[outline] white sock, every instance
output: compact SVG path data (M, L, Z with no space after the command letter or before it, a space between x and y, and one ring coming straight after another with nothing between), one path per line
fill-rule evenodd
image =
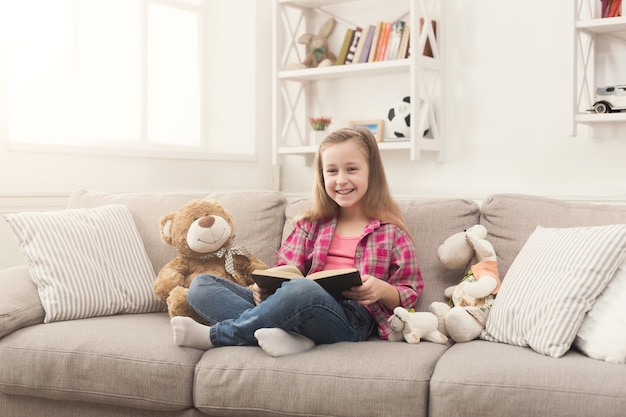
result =
M213 347L209 334L210 327L197 322L190 317L180 316L174 316L171 320L174 336L174 341L177 345L206 350Z
M254 334L258 341L259 345L265 352L271 356L276 357L288 355L303 352L308 350L315 346L315 343L310 339L302 335L286 331L280 328L263 328L257 330Z

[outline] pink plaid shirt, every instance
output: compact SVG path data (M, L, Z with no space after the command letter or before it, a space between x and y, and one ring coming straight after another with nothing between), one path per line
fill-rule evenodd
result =
M367 274L386 281L395 287L399 291L401 306L407 309L414 308L424 285L413 244L407 235L396 224L384 223L373 218L364 229L356 248L355 265L362 275ZM301 220L297 222L294 229L283 243L278 253L276 265L293 264L304 274L314 273L324 269L331 240L336 229L337 217L316 221ZM391 330L387 321L393 312L378 302L366 306L377 323L379 336L386 340Z

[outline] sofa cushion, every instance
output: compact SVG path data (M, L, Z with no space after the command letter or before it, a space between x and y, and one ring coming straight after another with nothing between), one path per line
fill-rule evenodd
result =
M210 193L207 198L215 199L221 202L234 218L235 243L243 246L269 266L273 266L276 258L276 249L280 246L285 218L286 199L283 193L272 191L244 191L240 192Z
M162 216L177 210L183 205L194 199L215 199L221 202L232 214L235 224L236 244L246 247L250 252L269 265L274 263L276 254L274 249L279 246L285 217L284 212L287 201L283 193L272 191L256 191L185 193L125 193L115 194L77 190L70 198L67 208L94 207L110 204L122 204L127 206L132 214L147 251L155 272L158 273L165 264L177 256L176 249L161 242L159 221Z
M626 374L624 366L593 360L573 350L558 359L535 353L532 349L477 340L471 342L454 344L439 360L431 379L429 405L429 417L448 417L453 416L476 417L525 416L541 416L560 417L585 416L622 417L626 408Z
M480 209L474 201L462 199L438 199L434 200L401 200L399 203L416 246L419 265L425 284L423 293L419 296L416 311L427 311L431 303L435 301L448 301L443 292L447 287L458 284L466 273L466 268L449 270L444 268L437 255L438 248L448 237L479 223Z
M32 278L37 286L41 301L46 313L44 321L48 322L122 313L152 312L162 310L164 305L156 300L151 288L155 275L129 210L123 205L113 204L99 207L45 212L26 212L6 215L7 220L19 243L20 249L24 255Z
M147 410L135 408L91 403L82 401L59 401L38 397L28 397L6 394L0 391L0 409L3 417L38 417L130 417L207 417L193 408L177 411L168 411L164 413L158 413L153 410Z
M569 202L540 196L519 194L495 194L485 199L482 204L480 223L486 227L488 232L488 239L496 249L499 270L501 278L505 276L511 264L532 232L540 225L544 227L557 228L603 225L622 223L626 223L626 205L615 205Z
M36 325L21 329L0 339L0 361L2 368L0 375L0 391L8 394L47 398L55 400L81 401L154 410L181 410L193 407L192 396L195 366L204 352L194 349L177 347L172 340L172 331L167 313L148 313L100 317Z
M608 225L604 226L562 228L544 228L539 226L531 235L507 272L488 317L485 330L481 337L487 340L496 341L522 346L529 346L537 352L559 358L570 348L586 312L590 309L595 300L615 273L624 258L626 250L626 225Z
M620 266L607 286L597 299L593 307L586 315L581 325L574 343L576 347L588 356L597 359L618 363L626 363L626 320L624 316L624 300L626 300L626 258Z
M0 270L0 287L2 290L0 293L0 338L20 328L36 324L42 323L45 315L43 307L39 298L36 286L30 277L30 273L25 265Z
M480 217L479 207L474 201L463 199L425 199L421 200L399 200L398 202L414 241L417 253L419 266L425 283L423 293L419 296L416 311L426 311L433 301L447 301L444 295L444 290L449 286L458 284L465 273L465 268L454 270L446 270L439 260L437 254L437 249L449 236L479 223ZM309 199L298 199L290 202L286 210L286 219L283 234L283 239L293 228L293 220L300 213L309 208L311 203Z
M196 407L201 411L210 415L257 416L262 415L307 416L407 416L422 417L427 415L429 380L437 360L448 346L426 342L418 344L372 340L358 343L343 342L330 345L319 345L304 353L276 358L270 357L258 347L237 347L219 348L208 350L197 366L194 393Z
M175 211L181 206L192 200L206 197L207 193L127 193L113 194L101 192L94 192L83 190L77 190L70 197L67 207L68 209L97 207L112 204L121 204L127 206L131 213L138 231L141 237L155 273L158 273L165 264L177 256L175 249L161 241L159 220L162 216Z

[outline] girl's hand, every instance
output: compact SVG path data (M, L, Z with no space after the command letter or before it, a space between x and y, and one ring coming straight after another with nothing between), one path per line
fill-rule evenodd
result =
M363 285L351 288L349 291L344 291L343 295L350 299L351 299L362 305L368 305L380 301L388 308L391 310L400 305L400 300L398 292L395 287L394 287L385 281L378 279L370 275L361 275Z
M252 290L253 294L253 299L255 303L255 305L259 305L262 302L270 295L269 291L265 289L260 287L255 283L249 288Z

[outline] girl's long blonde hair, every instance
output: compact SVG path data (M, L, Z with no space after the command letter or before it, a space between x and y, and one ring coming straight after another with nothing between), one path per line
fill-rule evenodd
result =
M392 197L388 186L380 152L376 141L372 133L366 129L359 129L355 130L344 128L331 133L322 141L316 154L314 163L315 177L312 199L313 203L313 208L304 213L300 217L316 220L330 217L336 214L339 208L336 202L329 197L325 189L322 158L325 150L332 145L352 141L357 145L367 160L369 169L368 189L362 200L363 213L368 217L395 224L399 227L411 238L411 235L404 221L400 208Z

